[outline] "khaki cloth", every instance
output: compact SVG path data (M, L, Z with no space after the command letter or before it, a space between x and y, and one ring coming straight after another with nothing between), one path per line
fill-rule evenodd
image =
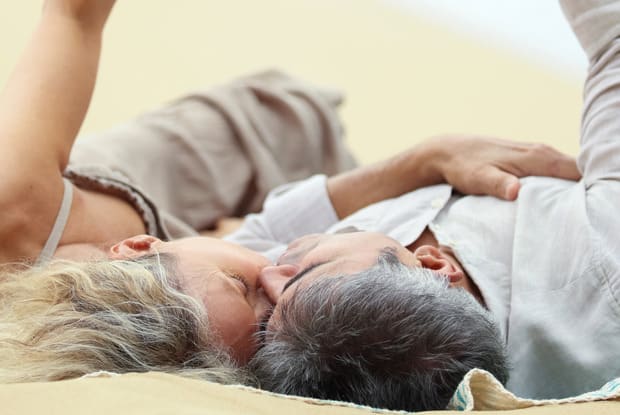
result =
M191 415L205 414L214 415L361 415L376 414L397 415L405 412L375 409L339 402L326 401L273 394L248 387L223 385L160 373L132 374L75 379L69 381L0 385L0 399L3 413L15 415L48 414L79 415L87 414L146 415L160 414ZM551 401L531 401L515 398L483 374L477 373L464 381L463 387L469 390L471 406L463 410L483 409L485 414L544 415L565 415L584 414L610 415L620 413L619 390L609 390L599 396L575 400ZM463 412L453 410L417 413L458 414Z
M355 167L355 162L342 140L343 129L335 110L343 99L338 92L319 88L275 71L269 71L239 79L226 85L204 90L200 90L107 132L79 138L72 152L69 166L65 174L77 186L116 195L128 201L141 213L149 233L164 239L196 235L198 231L211 228L219 218L227 216L242 216L259 210L268 191L277 185L307 177L318 172L332 174Z

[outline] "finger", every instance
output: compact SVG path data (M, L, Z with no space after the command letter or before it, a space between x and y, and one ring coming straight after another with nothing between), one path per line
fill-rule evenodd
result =
M505 180L504 185L504 195L503 199L510 201L513 201L517 199L519 191L521 186L520 182L516 176L507 175L511 177L509 177Z
M469 189L465 189L466 193L490 195L501 199L511 201L517 198L520 187L520 183L517 177L498 168L493 166L487 166L473 174L469 182Z
M519 166L520 176L544 176L553 177L570 180L579 180L581 176L574 158L564 154L547 145L541 144L531 145L527 152L522 153L519 161L515 164Z

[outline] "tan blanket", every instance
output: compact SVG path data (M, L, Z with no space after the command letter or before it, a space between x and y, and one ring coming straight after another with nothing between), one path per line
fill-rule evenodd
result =
M340 402L332 402L273 394L242 386L226 386L198 380L187 379L160 373L112 375L103 374L99 376L52 383L9 384L0 386L0 399L3 414L21 415L29 414L100 415L106 414L125 415L145 415L164 414L187 415L201 414L218 415L248 414L269 415L337 415L392 414L403 413L357 406ZM592 414L609 415L620 413L620 382L589 396L559 401L528 401L505 395L488 376L480 371L470 372L463 384L470 391L474 409L485 409L490 414L507 413L499 410L515 409L507 412L522 415L544 414L551 415ZM458 414L460 411L434 411L443 414Z

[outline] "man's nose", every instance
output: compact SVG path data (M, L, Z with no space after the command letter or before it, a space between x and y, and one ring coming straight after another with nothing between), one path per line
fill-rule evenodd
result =
M299 266L288 264L282 264L280 265L268 266L263 268L260 273L259 278L260 285L262 286L269 299L273 305L277 304L285 284L299 272Z

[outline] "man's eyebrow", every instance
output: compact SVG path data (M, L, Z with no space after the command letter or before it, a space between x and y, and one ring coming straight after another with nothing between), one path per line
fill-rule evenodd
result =
M281 295L287 289L296 282L298 281L308 273L317 267L326 263L327 262L320 262L311 265L307 267L301 271L296 275L289 280L284 286L280 294Z

